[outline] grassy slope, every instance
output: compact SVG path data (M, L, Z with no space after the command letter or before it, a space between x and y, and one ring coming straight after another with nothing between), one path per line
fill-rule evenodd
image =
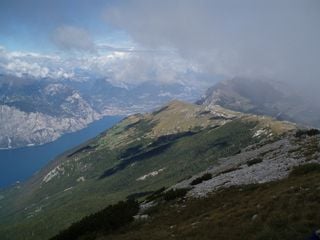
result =
M244 147L257 141L253 136L257 128L267 127L281 133L292 127L287 125L260 118L241 116L226 110L219 109L220 113L226 113L231 114L231 118L217 118L195 105L173 102L161 111L152 114L132 116L126 119L106 133L89 143L89 150L80 151L73 155L67 154L51 164L49 168L43 170L19 189L11 189L4 193L5 198L0 201L0 235L2 240L9 239L46 239L82 217L96 211L133 193L156 190L164 186L170 186L178 181L205 169L213 164L217 158L234 154ZM174 134L193 130L193 134L168 141L157 141L159 137L168 134ZM105 171L112 168L116 168L125 161L129 162L124 168L107 177L101 178ZM44 177L58 165L59 169L58 174L47 183L43 182ZM155 177L149 177L144 181L136 181L139 177L160 169L165 169ZM86 181L81 181L82 176Z
M310 236L312 231L320 228L320 182L320 167L310 166L300 166L296 174L292 174L289 178L279 181L265 184L236 187L221 190L212 194L208 198L200 199L194 199L174 201L157 206L149 210L150 218L145 222L136 222L121 230L114 234L99 238L99 240L144 240L176 239L187 240L205 239L234 240L250 239L261 240L295 240L300 240Z

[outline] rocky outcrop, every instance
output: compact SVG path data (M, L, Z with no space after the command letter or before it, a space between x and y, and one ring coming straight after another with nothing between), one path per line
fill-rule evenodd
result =
M286 178L293 167L312 162L320 163L320 150L319 136L315 136L303 138L297 138L293 135L286 136L287 137L272 143L268 143L262 146L253 145L244 150L239 154L226 158L219 159L217 163L208 169L187 180L180 182L172 188L187 188L192 187L188 194L190 197L201 197L205 196L209 193L221 188L239 185L244 185L269 182ZM194 180L204 175L205 174L211 174L212 178L206 181L203 181L198 184L191 184Z

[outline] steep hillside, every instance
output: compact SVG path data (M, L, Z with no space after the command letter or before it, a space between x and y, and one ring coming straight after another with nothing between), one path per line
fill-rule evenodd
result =
M196 239L209 240L213 239L224 240L260 240L264 239L287 240L316 239L311 237L314 231L320 228L319 200L320 196L319 186L320 172L320 165L312 165L308 164L295 169L288 178L279 181L261 184L243 185L220 190L210 194L205 198L180 198L176 200L164 201L144 212L144 217L120 229L108 234L101 232L97 234L92 233L87 235L90 239L105 240L160 240L165 239L192 240ZM56 238L60 240L66 238Z
M219 159L237 154L244 149L254 144L264 145L277 141L296 129L294 125L284 122L279 122L267 117L261 117L234 112L218 106L210 107L201 106L175 101L156 111L148 114L138 114L128 117L108 131L89 142L61 156L27 182L0 193L0 231L1 239L45 239L56 234L60 230L67 227L84 216L97 211L110 204L132 195L144 196L162 187L169 187L216 164L220 164Z
M154 192L148 193L146 197L138 194L129 196L141 200L139 213L136 207L136 203L131 200L107 208L76 223L56 236L51 240L104 239L115 239L119 240L132 239L164 239L168 238L183 239L279 239L309 239L314 231L320 228L320 215L317 210L320 206L319 198L320 194L320 147L320 130L300 130L293 134L289 134L277 141L261 145L254 144L233 156L219 159L216 163L205 171L183 181L168 189L160 189ZM116 207L120 204L130 208L131 215L124 219Z
M290 133L276 141L262 144L254 144L233 156L219 159L215 164L204 171L173 186L168 189L160 189L154 192L146 193L146 196L136 194L129 197L141 199L140 212L136 208L134 202L128 201L125 205L130 206L131 215L123 220L116 209L116 205L83 219L53 238L52 240L103 239L164 239L168 238L183 239L294 239L307 239L315 229L319 229L320 215L318 211L320 204L318 200L320 196L320 130L299 130L295 133ZM112 219L119 219L114 224ZM115 224L115 228L109 228ZM110 213L104 215L106 211Z
M71 88L64 84L43 82L39 81L33 81L26 79L24 83L18 84L4 81L3 76L0 76L1 83L0 84L0 148L6 148L27 146L47 143L55 140L63 134L67 132L71 132L82 129L92 122L101 118L103 116L93 108L76 90ZM17 80L11 80L14 82Z
M320 119L319 115L320 107L305 96L298 93L299 91L284 83L267 80L261 80L241 78L235 78L233 79L220 82L211 88L207 90L207 93L199 103L209 106L219 105L223 107L237 111L256 114L272 116L280 120L286 120L320 128Z

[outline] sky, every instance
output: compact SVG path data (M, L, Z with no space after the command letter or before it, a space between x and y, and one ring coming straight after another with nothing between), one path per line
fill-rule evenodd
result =
M319 79L320 73L320 0L160 0L47 0L0 0L0 72L19 75L28 74L38 77L67 78L77 75L77 72L86 71L93 75L110 77L116 82L136 82L152 80L167 82L183 81L191 84L212 84L218 76L222 78L244 77L270 79L291 83L313 94L320 89Z
M65 46L57 39L63 30L66 33L77 34L82 33L81 37L90 37L82 41L88 41L109 40L109 42L127 40L125 34L122 35L119 30L110 28L102 19L102 11L108 4L112 4L113 1L81 0L69 0L65 1L61 0L2 0L0 3L0 24L1 32L0 39L1 43L11 50L20 50L49 52L57 50L61 47L68 47L68 44ZM74 39L74 47L82 48L86 46L79 43L82 39Z

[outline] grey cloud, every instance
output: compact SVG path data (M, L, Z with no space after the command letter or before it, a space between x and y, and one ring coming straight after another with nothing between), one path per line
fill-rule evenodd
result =
M173 0L131 0L123 4L109 7L106 11L104 16L107 23L127 31L140 45L153 48L162 47L175 48L184 57L198 63L204 71L213 74L221 74L228 77L239 76L247 76L256 78L263 77L287 81L312 90L319 89L320 63L318 59L320 55L320 30L319 26L320 20L320 2L316 0L223 0Z
M118 47L114 47L107 44L98 44L97 47L99 50L104 50L109 52L113 51L112 52L114 51L121 52L132 52L133 50L132 48Z
M115 47L107 44L99 43L101 44L96 44L96 48L99 50L102 50L110 52L118 52L137 53L157 53L162 54L164 53L171 54L176 51L174 51L169 49L161 49L149 48L132 46L130 47Z
M54 33L52 38L54 43L60 48L64 50L72 50L83 51L94 52L96 51L96 47L89 33L85 30L81 28L76 27L72 26L64 25L55 29Z

